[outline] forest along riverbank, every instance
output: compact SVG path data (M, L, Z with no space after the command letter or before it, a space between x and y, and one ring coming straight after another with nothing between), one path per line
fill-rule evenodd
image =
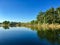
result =
M32 28L30 27L34 28L45 29L60 29L60 24L56 23L49 24L47 23L41 23L43 24L39 23L32 23L34 24L30 23L22 23L18 22L20 23L15 22L11 22L5 21L4 23L0 23L0 27L25 27Z

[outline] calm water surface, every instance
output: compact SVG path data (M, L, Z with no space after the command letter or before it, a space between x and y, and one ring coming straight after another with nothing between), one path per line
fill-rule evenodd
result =
M22 27L12 27L11 29L11 27L7 29L2 29L4 28L0 27L0 45L60 45L60 30L54 30L56 31L49 30L45 30L47 31L35 29Z

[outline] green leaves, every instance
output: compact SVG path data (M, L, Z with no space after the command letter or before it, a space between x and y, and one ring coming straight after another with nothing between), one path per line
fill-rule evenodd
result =
M38 23L40 21L42 23L60 23L60 7L59 7L55 9L53 8L51 8L45 12L39 12L39 14L37 16Z
M7 21L4 21L3 24L9 24L11 22Z

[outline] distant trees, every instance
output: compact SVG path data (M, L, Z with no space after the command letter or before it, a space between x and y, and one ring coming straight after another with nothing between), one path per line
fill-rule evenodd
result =
M11 22L10 25L12 27L21 26L21 23L19 22Z
M18 26L21 26L21 22L18 22Z
M11 27L15 27L17 23L18 22L11 22L10 25Z
M7 21L4 21L3 24L9 24L11 22Z
M38 24L38 21L37 20L33 20L32 19L31 24Z
M5 26L9 26L10 22L8 21L4 21L3 24Z
M56 8L56 9L52 7L53 8L51 8L45 12L41 11L41 13L40 11L36 18L36 20L32 20L31 22L27 23L15 22L4 21L3 23L5 26L9 26L7 25L12 26L19 26L27 24L26 25L30 24L28 25L33 24L33 25L38 24L49 23L50 24L55 23L59 23L60 25L60 7Z
M5 21L1 24L3 24L3 26L9 26L13 27L17 26L21 26L21 23L19 22L15 22Z

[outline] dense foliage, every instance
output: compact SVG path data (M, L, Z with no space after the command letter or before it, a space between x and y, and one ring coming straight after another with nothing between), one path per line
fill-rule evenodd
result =
M43 11L39 12L39 14L37 16L37 21L36 19L37 23L50 23L48 24L55 23L59 23L60 25L60 7L59 7L55 9L53 8L51 8L45 12L41 12ZM34 23L34 19L33 21L30 22L33 23Z
M3 24L9 24L11 26L17 26L15 25L21 26L22 24L26 25L24 24L41 24L45 23L48 24L46 23L50 24L55 23L53 24L57 23L60 24L60 7L56 8L55 10L55 8L51 8L48 10L44 12L41 11L41 13L40 11L36 18L36 20L32 20L31 22L27 23L14 22L4 21Z
M11 26L12 27L17 26L21 26L21 23L20 22L16 22L4 21L5 22L1 23L0 24L3 24L3 26Z

